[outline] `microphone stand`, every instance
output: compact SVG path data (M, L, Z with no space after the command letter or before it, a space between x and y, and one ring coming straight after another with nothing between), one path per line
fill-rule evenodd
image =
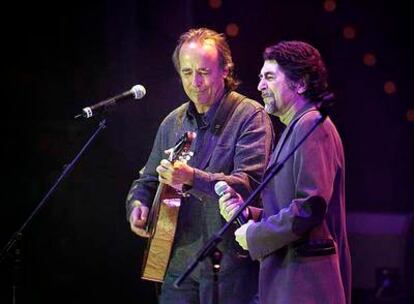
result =
M212 262L213 282L213 296L212 303L215 304L219 304L219 273L221 266L222 252L217 248L215 248L215 249L210 256Z
M28 225L32 222L35 217L44 206L48 199L53 194L55 190L72 169L73 169L83 153L95 139L100 132L106 127L106 119L104 118L100 121L99 126L72 161L68 164L64 165L63 171L49 190L34 210L22 225L11 237L0 253L0 264L4 262L8 256L13 260L13 270L12 303L17 304L17 290L18 290L21 278L22 266L22 255L21 244L23 237L23 232Z
M288 155L279 162L277 162L270 167L268 173L264 178L262 183L256 188L246 200L235 212L231 219L216 233L209 239L195 257L192 263L190 263L186 270L178 277L174 283L174 287L178 288L184 280L195 268L202 261L208 256L212 257L217 249L217 245L222 241L224 233L231 227L246 207L250 205L255 200L258 195L268 183L283 167L286 162L296 151L311 134L326 118L328 114L328 108L331 104L322 105L318 109L321 115L321 116L297 144Z

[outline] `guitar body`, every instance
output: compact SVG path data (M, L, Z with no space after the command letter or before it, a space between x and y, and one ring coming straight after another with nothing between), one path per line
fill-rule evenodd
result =
M147 247L144 258L141 276L142 279L159 282L163 282L168 265L171 253L175 235L177 224L181 199L181 195L174 195L175 189L165 185L161 195L161 204L160 202L158 217L153 232L148 241Z
M149 234L148 242L142 266L141 278L147 280L159 282L163 282L168 265L174 241L178 219L179 209L183 195L181 191L174 188L168 185L160 183L159 185L148 217L146 230ZM189 149L193 140L196 136L194 132L186 132L177 143L175 147L171 148L169 160L172 163L177 160L184 162L188 161L192 155Z

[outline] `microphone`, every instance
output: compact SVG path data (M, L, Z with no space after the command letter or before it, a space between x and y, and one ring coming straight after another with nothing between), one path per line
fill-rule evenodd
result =
M119 101L124 100L132 95L136 99L140 99L144 97L146 93L146 89L141 85L134 85L130 90L123 93L114 97L109 98L94 105L86 107L82 109L82 113L75 116L75 119L82 117L86 118L90 118L98 113L103 112L107 110L112 106L116 105Z
M221 197L228 193L231 193L232 196L235 196L236 194L235 190L228 185L225 181L219 181L215 184L214 189L216 194ZM248 220L247 220L246 216L242 212L236 219L237 224L240 226L247 223Z

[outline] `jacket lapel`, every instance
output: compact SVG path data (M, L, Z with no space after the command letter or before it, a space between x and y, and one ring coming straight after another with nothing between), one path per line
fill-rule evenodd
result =
M297 113L289 125L285 129L272 154L268 165L265 174L266 174L269 168L274 166L274 165L278 160L283 147L285 144L288 137L289 137L293 130L296 124L299 120L302 117L307 113L316 109L313 105L310 107L306 107L302 110Z

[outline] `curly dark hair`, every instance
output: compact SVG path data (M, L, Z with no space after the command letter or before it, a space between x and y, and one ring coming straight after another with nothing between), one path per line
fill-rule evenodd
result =
M172 58L175 67L178 73L180 73L180 69L179 54L182 46L186 43L193 41L202 43L206 40L213 40L218 51L219 57L219 64L222 69L228 69L228 74L225 79L225 87L230 90L236 89L240 82L235 78L234 73L234 64L232 58L230 49L228 44L223 34L220 34L213 30L205 28L200 28L196 29L191 29L180 36L178 43L173 53Z
M283 41L273 46L267 47L264 52L263 55L264 60L275 60L288 78L290 80L295 83L302 81L306 82L307 88L303 94L310 102L317 102L327 94L328 83L327 80L328 77L326 68L322 58L318 50L306 42L298 41Z

